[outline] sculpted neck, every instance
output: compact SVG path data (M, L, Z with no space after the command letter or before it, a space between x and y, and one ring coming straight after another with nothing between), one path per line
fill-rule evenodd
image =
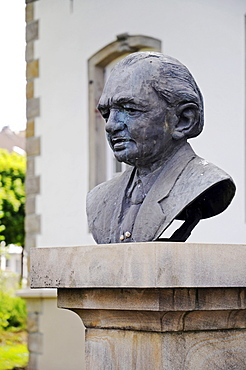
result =
M188 140L180 140L174 143L176 144L169 149L169 150L164 153L163 157L162 157L151 163L136 163L135 166L137 169L138 174L141 178L141 176L145 176L157 170L161 167L168 166L171 161L173 157L182 147L186 145L187 141Z

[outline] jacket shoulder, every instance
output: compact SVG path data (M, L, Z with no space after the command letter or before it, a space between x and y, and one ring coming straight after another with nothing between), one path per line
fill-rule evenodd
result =
M88 218L96 212L102 207L104 203L106 203L113 189L118 186L119 178L121 176L117 176L109 180L104 182L98 185L94 188L88 192L86 199L86 206L87 214Z
M215 165L206 161L202 158L196 156L186 167L177 183L176 191L178 191L180 197L181 193L186 199L187 205L191 204L196 207L199 207L202 211L202 218L206 218L214 216L224 211L228 206L234 196L236 187L230 175Z
M98 185L87 193L87 206L91 206L95 205L95 206L102 202L105 198L109 197L114 188L118 188L120 180L122 174L118 174L120 175L117 175L113 178Z

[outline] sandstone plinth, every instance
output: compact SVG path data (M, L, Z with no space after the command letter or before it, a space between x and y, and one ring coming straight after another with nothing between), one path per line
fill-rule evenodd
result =
M246 245L218 245L171 243L137 243L133 244L99 245L64 248L37 248L32 251L32 287L58 287L58 306L72 310L80 316L86 328L86 357L87 369L97 370L102 369L166 369L175 370L185 369L189 370L206 369L246 369L246 351L245 347L246 333Z

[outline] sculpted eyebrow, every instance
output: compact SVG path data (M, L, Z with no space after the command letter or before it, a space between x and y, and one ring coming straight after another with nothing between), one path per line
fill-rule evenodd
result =
M103 104L99 104L98 103L97 108L99 111L102 110L107 109L107 106Z
M119 97L121 98L117 98L113 99L113 102L117 104L117 103L119 104L130 103L134 102L134 98L132 97Z
M117 98L112 98L106 103L98 104L97 108L99 111L103 111L107 110L114 104L118 105L127 104L132 104L139 107L145 108L148 103L149 102L139 101L141 100L136 100L136 98L130 97L118 97L120 98L115 97Z

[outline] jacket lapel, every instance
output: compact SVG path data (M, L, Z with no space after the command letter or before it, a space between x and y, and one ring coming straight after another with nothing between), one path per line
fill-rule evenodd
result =
M188 143L185 144L166 164L148 193L137 215L134 226L132 236L134 241L144 241L155 240L168 226L172 221L169 214L161 207L160 203L167 197L174 186L177 180L189 162L196 156Z

